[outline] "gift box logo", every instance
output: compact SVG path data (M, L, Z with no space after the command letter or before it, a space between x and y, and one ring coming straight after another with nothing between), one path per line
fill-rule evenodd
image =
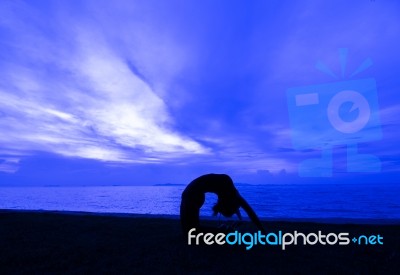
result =
M291 88L287 90L288 108L291 127L293 148L298 150L321 149L321 157L305 160L299 164L299 176L314 177L332 177L332 147L336 145L347 145L347 172L378 172L382 169L379 158L374 155L358 153L358 143L370 142L378 140L382 137L377 94L375 79L371 78L361 79L351 79L356 75L372 65L372 61L367 59L351 74L349 80L343 80L345 74L347 53L347 49L339 49L342 73L342 80L335 82ZM330 69L321 62L317 62L316 68L329 75L338 78Z

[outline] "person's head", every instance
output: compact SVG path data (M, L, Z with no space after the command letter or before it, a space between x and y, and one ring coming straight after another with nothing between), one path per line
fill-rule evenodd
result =
M238 193L235 192L235 194L224 196L219 196L218 199L217 203L213 206L213 211L215 216L219 213L226 217L230 217L235 214L238 214L239 218L240 217L239 210L240 206L240 202Z

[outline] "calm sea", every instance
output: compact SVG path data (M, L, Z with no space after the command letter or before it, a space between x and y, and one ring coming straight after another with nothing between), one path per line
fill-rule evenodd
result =
M311 185L242 185L236 187L261 218L272 219L345 219L378 220L382 219L393 220L400 220L400 185L376 185L339 184L319 185L313 184ZM184 186L94 186L90 187L0 187L0 209L48 210L67 211L81 211L105 213L126 213L164 215L179 215L180 197ZM201 211L201 216L212 216L211 206L216 202L216 195L210 194L206 196L206 202Z

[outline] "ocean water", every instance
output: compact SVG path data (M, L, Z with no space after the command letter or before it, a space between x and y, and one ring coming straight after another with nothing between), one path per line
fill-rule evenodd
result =
M374 220L379 219L400 220L400 188L398 184L385 185L371 184L367 185L349 184L335 184L319 185L315 184L303 185L240 185L236 187L261 218L290 220L295 219L347 219ZM127 213L161 215L179 215L180 197L185 186L94 186L90 187L0 187L0 209L46 210L67 211L79 211L105 213ZM211 208L218 198L212 194L207 194L205 203L201 211L201 216L212 216Z

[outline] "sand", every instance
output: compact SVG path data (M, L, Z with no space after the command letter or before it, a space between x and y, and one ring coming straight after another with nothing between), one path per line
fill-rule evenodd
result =
M279 231L287 232L300 231L304 233L317 232L348 232L352 235L369 234L379 234L384 237L384 245L360 245L337 246L310 245L289 246L283 251L280 246L256 246L247 251L245 246L215 245L188 246L186 236L181 235L179 219L147 216L117 215L103 215L26 211L8 211L2 210L0 214L0 274L65 273L125 273L134 274L153 273L242 274L263 273L278 274L287 273L305 274L326 273L351 274L400 274L400 225L335 224L304 222L263 221L268 232ZM243 230L255 230L252 225L244 223L239 229ZM208 224L215 225L215 222L209 221Z

